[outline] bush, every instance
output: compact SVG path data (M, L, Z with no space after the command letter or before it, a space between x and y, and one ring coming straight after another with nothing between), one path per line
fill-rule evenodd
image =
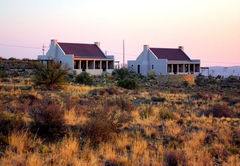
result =
M112 139L116 136L116 133L118 133L123 125L131 121L132 117L126 112L119 112L110 110L110 107L106 106L104 106L89 111L89 118L83 127L82 132L83 137L89 138L91 142L91 144L95 146L99 144L101 142L106 142Z
M229 82L235 82L239 80L237 76L230 75L226 80Z
M182 84L182 86L186 87L190 87L192 85L187 81L183 81Z
M90 74L86 72L83 72L79 74L75 77L75 82L78 83L87 85L91 85L93 81L91 75Z
M116 101L116 105L120 108L122 112L124 111L129 112L133 111L135 109L135 105L128 99L125 97L121 96L117 98Z
M139 86L139 85L136 80L135 80L131 78L126 78L122 80L120 80L118 81L117 86L122 87L128 89L132 89L132 90L141 88Z
M37 99L39 98L32 94L22 94L19 96L19 100L21 103L25 103L27 100L29 103L29 105L31 105L35 102L38 102L39 99Z
M73 82L75 75L72 73L68 73L65 77L65 79L69 82Z
M205 86L208 84L208 80L207 82L208 78L202 75L198 75L195 79L195 84L199 86Z
M121 80L127 77L127 75L128 77L130 73L128 72L127 68L121 68L119 69L115 69L112 73L112 74L116 79Z
M0 78L6 78L7 77L7 73L4 71L0 71Z
M143 106L141 111L140 112L140 116L143 120L144 119L148 118L153 115L154 111L153 110L153 106L150 104L146 104L148 105Z
M0 133L4 135L8 135L11 131L15 130L19 131L27 127L26 126L26 125L23 118L23 114L15 112L16 113L11 113L11 111L4 111L0 113Z
M65 121L64 116L64 110L61 108L59 103L52 101L48 99L41 99L43 100L39 100L35 105L31 106L30 111L31 109L31 117L33 120L32 124L31 125L31 130L33 133L37 133L40 136L49 136L49 137L58 135L59 136L63 136L64 132L64 125Z
M11 57L7 60L13 61L18 60L16 58L12 57Z
M169 150L164 153L163 162L163 166L178 166L178 156L176 152L172 150Z
M165 109L160 109L159 112L159 116L160 118L165 120L168 119L173 119L174 117L173 112L170 111Z
M197 100L203 99L204 100L212 100L213 98L213 94L210 92L204 92L206 93L201 92L197 92L197 93L192 95L192 99L193 98Z
M205 114L203 115L207 116L212 115L214 117L220 117L218 118L225 117L229 117L231 118L235 116L234 113L227 105L223 104L218 104L214 105L211 109L209 109L203 113Z
M32 80L36 86L42 86L48 89L49 90L57 89L61 89L62 87L62 83L63 85L66 81L65 77L70 69L66 66L62 68L61 63L59 62L53 61L49 64L43 64L39 62L34 62L31 64L33 77L32 76Z

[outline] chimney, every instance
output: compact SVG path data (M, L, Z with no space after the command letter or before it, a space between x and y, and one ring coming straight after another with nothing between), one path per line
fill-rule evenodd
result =
M94 44L98 46L99 48L100 46L100 42L94 42Z
M56 39L52 39L51 42L51 46L56 46L58 42Z
M179 49L184 50L184 46L179 46Z
M144 45L143 48L144 50L148 50L149 49L149 45Z

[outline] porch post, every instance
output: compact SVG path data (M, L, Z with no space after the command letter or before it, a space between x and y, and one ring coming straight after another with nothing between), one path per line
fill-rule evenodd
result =
M179 64L177 64L177 73L179 73Z
M173 64L171 64L171 73L173 73Z

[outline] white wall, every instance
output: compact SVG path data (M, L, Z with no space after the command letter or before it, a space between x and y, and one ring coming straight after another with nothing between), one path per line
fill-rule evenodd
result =
M129 71L136 72L137 72L137 69L136 60L128 60L127 63L128 67L127 65Z
M149 56L148 58L149 54L148 55L149 51L148 49L150 48L146 45L144 45L144 49L141 54L137 57L136 62L136 70L137 68L137 66L140 65L140 73L143 75L147 75L148 70L150 70L149 61ZM137 70L135 71L137 72Z
M155 64L154 67L154 71L155 75L164 74L162 75L167 74L167 59L158 59L156 60L155 61L156 66Z
M43 60L49 59L53 59L59 62L61 61L63 66L65 66L66 65L72 69L74 68L74 63L73 65L74 61L73 63L74 55L72 54L65 54L58 44L57 45L57 40L53 39L55 40L51 40L51 44L49 49L46 54L47 55L38 55L38 59Z
M51 43L50 47L46 54L47 59L57 59L57 50L56 52L57 40L55 39L53 39L50 41Z
M59 63L61 61L63 66L66 65L72 69L74 69L74 55L72 54L65 54L62 49L61 49L59 45L57 45L56 50L56 56L57 54L56 59Z

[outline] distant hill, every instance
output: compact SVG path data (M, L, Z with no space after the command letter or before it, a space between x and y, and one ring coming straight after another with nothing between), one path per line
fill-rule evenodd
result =
M226 77L231 76L229 75L240 76L240 66L233 66L229 67L219 66L213 66L209 67L209 75L217 76L220 75ZM202 71L203 76L204 75L208 75L208 71L207 70L203 70L205 71Z

